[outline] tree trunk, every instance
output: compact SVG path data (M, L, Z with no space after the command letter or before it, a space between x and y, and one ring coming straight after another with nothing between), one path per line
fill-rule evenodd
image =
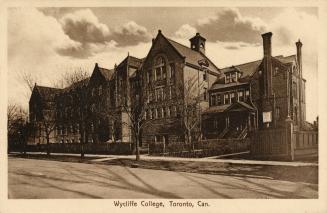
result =
M139 144L139 136L136 136L135 139L136 139L135 142L135 149L136 161L139 161L140 159Z
M47 156L50 156L50 142L49 135L46 136L47 144Z
M83 159L85 154L84 151L84 145L86 138L84 128L82 134L84 135L81 135L81 142L80 140L81 146L81 159Z

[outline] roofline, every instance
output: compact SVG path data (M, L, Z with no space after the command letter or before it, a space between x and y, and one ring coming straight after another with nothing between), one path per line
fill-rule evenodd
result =
M202 71L202 67L196 65L186 62L185 61L185 65L190 67L193 68L197 69ZM219 75L219 73L214 72L208 69L208 73L214 75L218 77Z
M247 62L240 64L228 66L221 68L219 69L222 70L227 68L231 68L232 66L236 66L234 67L244 65L255 62L260 61L264 60L262 59L264 58L256 60L248 62ZM273 56L271 57L274 58L278 60L283 64L287 64L288 63L284 63L280 61L277 57L283 56L282 57L284 58L292 56L296 56L296 54L292 54L292 55L285 56L281 55Z
M219 71L221 70L209 59L206 55L199 51L192 50L192 49L185 45L180 43L168 38L165 38L169 41L172 41L193 51L197 52L205 58L210 61L211 64ZM173 48L181 55L178 50L176 50L176 48L172 45L170 45L174 47ZM181 56L184 58L185 58L185 56Z
M250 84L250 81L246 81L248 82L243 82L239 84L227 86L227 87L213 89L212 87L217 83L213 83L211 87L210 87L208 91L213 91L229 88L241 86L248 85ZM224 85L226 85L225 83Z

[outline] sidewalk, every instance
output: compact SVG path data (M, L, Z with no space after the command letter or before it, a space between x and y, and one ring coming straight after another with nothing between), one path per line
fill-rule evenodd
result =
M165 161L172 161L195 162L208 162L236 164L251 165L259 165L282 166L303 167L310 166L317 167L318 165L317 163L297 162L270 161L250 160L246 160L224 159L214 159L214 157L202 158L191 158L171 157L157 156L141 155L141 160L147 160L152 161L150 160ZM97 158L89 161L100 162L117 159L135 159L135 155L105 155L89 154L85 154L86 157L92 157ZM51 153L51 155L66 156L75 156L77 157L81 155L79 154L63 153ZM37 152L31 153L33 152L28 152L29 156L30 155L36 154L35 155L45 154L46 153ZM15 153L10 153L13 154Z

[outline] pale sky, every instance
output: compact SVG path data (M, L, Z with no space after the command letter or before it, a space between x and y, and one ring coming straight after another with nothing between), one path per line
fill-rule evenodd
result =
M273 35L272 40L272 49L273 55L291 55L296 53L295 42L300 38L303 44L303 71L304 77L307 81L306 99L307 105L307 121L313 121L317 115L318 109L318 95L311 95L318 93L317 82L317 62L318 18L317 8L9 8L8 13L8 77L9 101L16 102L26 107L28 106L29 93L19 76L23 72L30 73L38 78L38 84L42 85L51 86L64 72L81 67L91 72L96 62L102 67L111 68L129 54L141 58L145 57L151 46L151 39L155 37L159 28L165 36L189 46L189 38L199 31L207 40L206 47L206 55L220 68L261 59L263 51L262 46L261 33L271 31Z

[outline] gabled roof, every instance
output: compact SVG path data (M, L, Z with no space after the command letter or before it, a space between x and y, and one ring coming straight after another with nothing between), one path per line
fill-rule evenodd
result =
M87 86L90 79L90 77L86 78L74 83L71 85L63 89L63 91L67 91L77 88L85 86Z
M114 72L114 69L108 69L100 67L98 67L98 69L103 77L107 80L111 80L113 76Z
M62 89L49 87L36 85L35 86L33 90L37 90L42 98L47 101L52 101L54 99L55 95L62 91Z
M211 71L217 71L215 72L219 73L219 68L206 56L200 52L193 50L190 48L177 42L170 39L166 38L171 45L178 51L178 53L184 57L185 57L185 62L197 66L199 66L198 61L205 59L209 62L209 69L213 70Z
M214 106L209 107L208 109L203 112L204 114L219 113L231 111L235 111L233 110L238 109L242 110L243 109L251 111L255 111L255 110L250 104L240 101L238 101L231 104L222 105Z
M273 57L279 60L281 62L285 64L292 63L296 63L297 59L296 55L285 56L285 57L281 55L279 56Z
M246 103L241 101L238 101L236 102L231 105L225 110L226 112L229 111L243 111L243 109L250 111L255 111L255 109L250 105Z
M247 76L252 76L259 66L261 64L262 60L258 60L254 61L242 64L236 65L234 65L230 67L226 67L221 69L221 72L224 73L231 71L231 69L236 69L240 71L242 73L241 78L243 78Z
M231 106L231 104L226 104L228 105L224 105L212 106L207 109L203 112L204 114L215 113L219 113L224 112L227 108Z
M239 71L241 72L241 76L239 80L239 82L233 83L225 84L223 75L221 77L216 79L215 83L212 85L211 89L217 89L235 86L245 84L250 78L258 69L262 61L262 59L242 64L227 67L220 69L221 73L226 73L234 71ZM296 55L292 55L284 57L285 56L279 55L278 56L272 57L272 60L276 61L282 65L286 65L290 63L296 63Z

